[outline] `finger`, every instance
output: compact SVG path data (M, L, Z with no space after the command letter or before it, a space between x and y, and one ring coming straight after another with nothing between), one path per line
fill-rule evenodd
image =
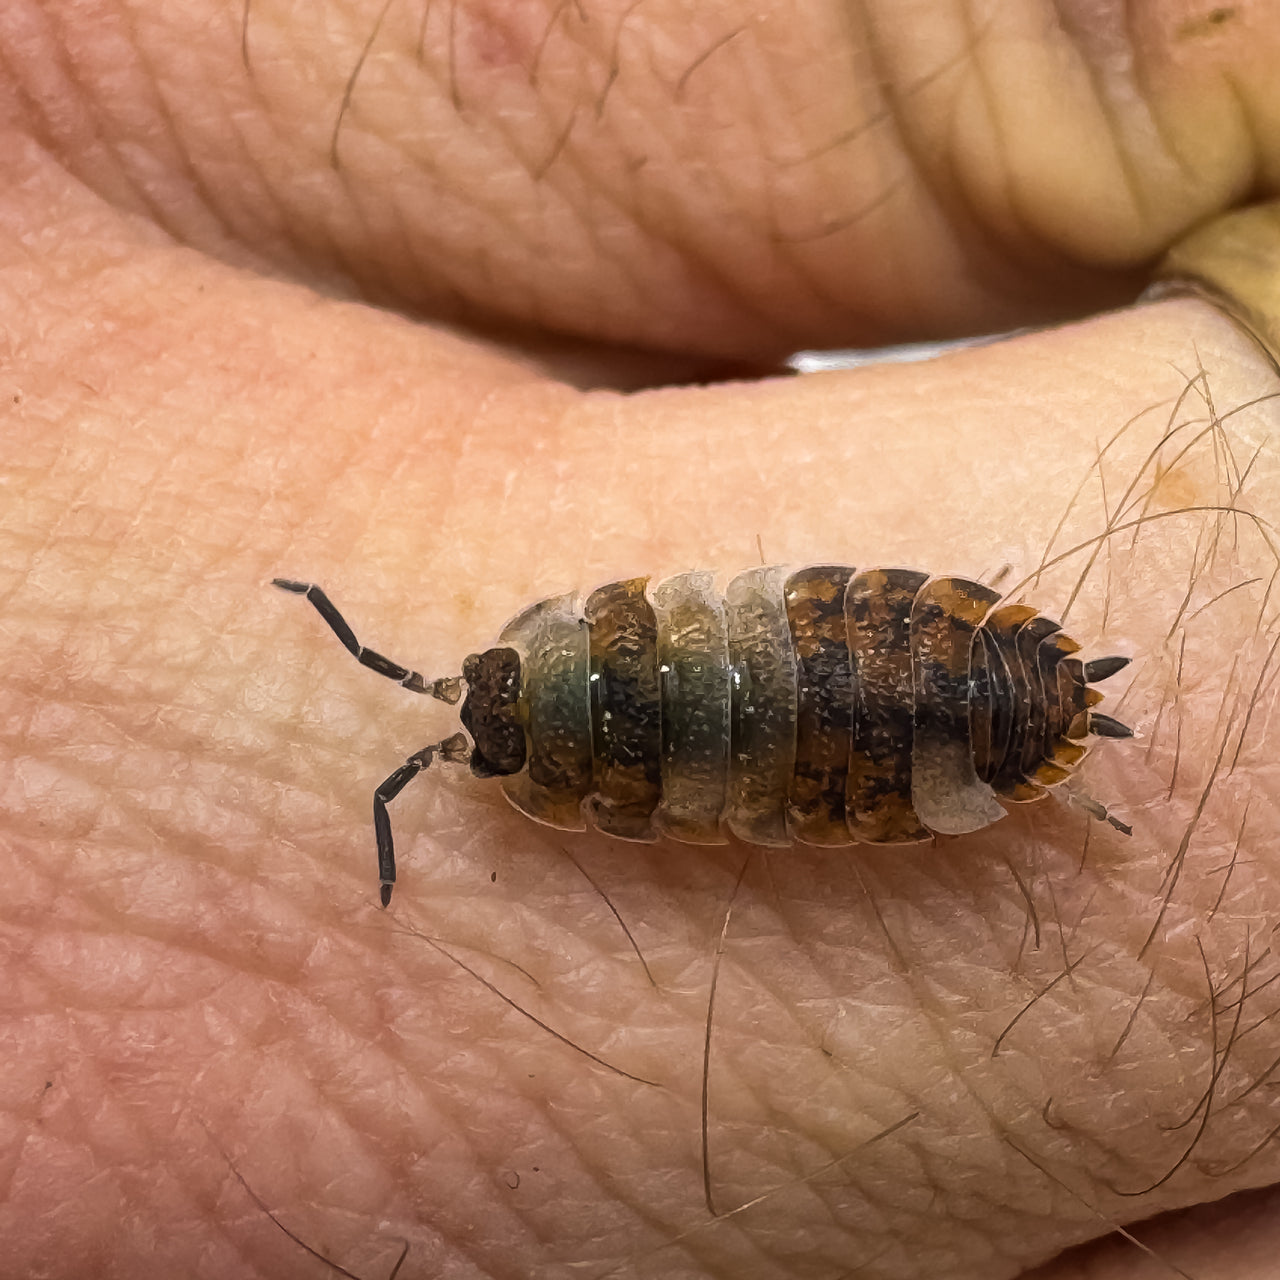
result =
M369 0L324 14L254 0L174 6L101 0L93 5L18 5L5 29L5 76L16 107L6 137L29 136L103 197L153 220L179 240L236 262L477 326L551 331L616 343L758 361L798 348L1003 329L1114 303L1135 293L1143 267L1182 230L1249 194L1273 189L1277 163L1276 21L1266 6L1151 4L1134 20L1123 5L1006 3L974 13L948 6L796 4L765 14L746 4L690 11L634 0L586 0L497 10L459 0Z
M1153 1255L1144 1255L1132 1242L1116 1236L1074 1249L1026 1276L1025 1280L1166 1280L1174 1274L1167 1261L1174 1258L1185 1272L1199 1280L1263 1280L1271 1271L1276 1245L1274 1188L1243 1192L1178 1214L1165 1215L1134 1226L1133 1235L1153 1250Z
M82 231L40 276L10 270L17 344L6 375L5 686L4 922L14 971L11 1116L20 1141L2 1223L17 1272L77 1274L87 1241L120 1272L190 1273L195 1255L287 1275L299 1248L266 1211L368 1275L408 1237L433 1270L648 1266L691 1255L702 1272L831 1270L855 1257L883 1275L918 1275L938 1255L961 1278L1032 1263L1122 1221L1271 1179L1275 884L1268 727L1274 554L1262 521L1275 506L1273 378L1235 329L1198 303L1169 303L921 366L630 397L577 394L459 341L160 249L120 260ZM907 566L1012 582L1046 568L1026 596L1067 623L1092 656L1133 655L1107 700L1141 737L1102 744L1083 770L1088 792L1133 820L1128 840L1051 801L1020 809L980 836L906 851L698 849L638 846L529 825L485 782L435 766L395 801L401 867L393 913L377 910L369 822L372 790L414 750L453 731L452 712L374 678L275 577L321 582L363 641L435 677L490 641L505 618L541 595L633 574L746 567L758 558ZM111 1188L58 1216L70 1177Z

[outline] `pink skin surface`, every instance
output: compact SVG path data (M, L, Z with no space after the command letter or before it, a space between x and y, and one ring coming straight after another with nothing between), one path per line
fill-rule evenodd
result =
M1280 897L1274 734L1280 469L1276 370L1249 338L1204 303L1178 299L1084 317L1134 296L1151 258L1192 223L1275 184L1280 161L1279 22L1258 6L887 3L761 6L456 1L423 5L14 0L0 8L0 1029L0 1276L302 1278L336 1273L410 1277L1063 1280L1159 1276L1252 1280L1274 1274ZM986 832L901 850L643 846L531 825L465 769L434 767L393 803L401 875L391 910L377 909L371 792L410 752L455 730L452 712L361 669L276 575L321 582L364 642L431 677L449 674L533 599L634 574L740 570L765 558L1000 577L1097 654L1133 654L1104 703L1139 735L1096 747L1072 784L1133 825L1127 840L1061 794L1018 809ZM776 366L795 347L932 337L1071 318L1074 322L921 364L789 377ZM1110 1234L1127 1223L1157 1257Z

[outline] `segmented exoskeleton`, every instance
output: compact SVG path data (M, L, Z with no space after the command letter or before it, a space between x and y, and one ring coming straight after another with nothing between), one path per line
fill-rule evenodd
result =
M319 586L278 579L274 585L306 596L361 663L415 691L457 703L465 683L461 732L414 754L376 790L374 803L382 902L389 903L396 868L387 805L413 776L437 759L468 763L478 777L498 777L516 809L560 829L596 828L626 840L724 844L727 832L756 845L896 844L979 830L1006 815L1001 801L1027 802L1066 778L1084 755L1088 736L1129 737L1130 729L1093 709L1103 696L1088 686L1118 672L1130 660L1113 656L1084 663L1059 625L978 582L905 570L820 566L793 571L767 566L739 574L719 593L709 572L684 573L650 588L644 577L606 584L580 602L574 593L539 601L504 626L496 646L466 658L462 677L430 681L362 646Z

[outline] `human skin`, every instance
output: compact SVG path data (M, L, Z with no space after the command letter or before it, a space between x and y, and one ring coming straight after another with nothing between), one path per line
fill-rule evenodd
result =
M1276 23L1251 11L1154 4L1125 23L1105 6L1019 4L972 15L931 4L682 14L661 5L389 8L333 148L339 102L381 8L250 7L195 4L6 5L0 23L0 362L3 1054L0 1076L0 1276L306 1277L333 1273L300 1242L361 1277L400 1276L948 1277L1189 1275L1244 1280L1271 1274L1277 1173L1273 931L1280 906L1271 723L1277 374L1253 342L1207 304L1183 298L1112 312L918 365L676 387L699 371L769 367L794 346L967 332L1077 314L1123 298L1172 235L1277 177ZM450 675L520 607L546 594L629 575L780 562L899 564L1016 583L1070 551L1023 593L1096 654L1134 655L1104 703L1139 735L1097 746L1072 784L1134 827L1128 839L1058 796L1019 809L985 833L897 850L644 846L536 827L463 769L434 767L393 803L401 875L390 911L377 907L370 793L408 754L455 729L452 712L361 669L302 601L270 589L275 575L320 581L366 643L427 674ZM1048 1263L1059 1251L1158 1213L1138 1234L1160 1261L1124 1242Z

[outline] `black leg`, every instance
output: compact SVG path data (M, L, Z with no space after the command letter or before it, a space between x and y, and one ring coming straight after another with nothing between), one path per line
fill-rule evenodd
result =
M427 694L451 704L457 703L461 695L462 682L460 677L449 677L426 682L420 674L390 660L379 653L360 645L349 625L319 586L282 579L274 579L272 584L283 590L304 596L311 603L348 651L363 665L379 674L396 681L410 691Z
M1132 827L1110 813L1106 807L1088 795L1080 792L1076 792L1068 796L1086 810L1092 817L1108 823L1122 834L1128 836L1132 835Z
M465 763L469 758L469 744L465 735L458 733L438 743L425 747L410 757L374 791L374 820L382 906L387 907L390 903L396 872L393 839L387 806L416 775L430 766L437 756L442 760L453 763Z

